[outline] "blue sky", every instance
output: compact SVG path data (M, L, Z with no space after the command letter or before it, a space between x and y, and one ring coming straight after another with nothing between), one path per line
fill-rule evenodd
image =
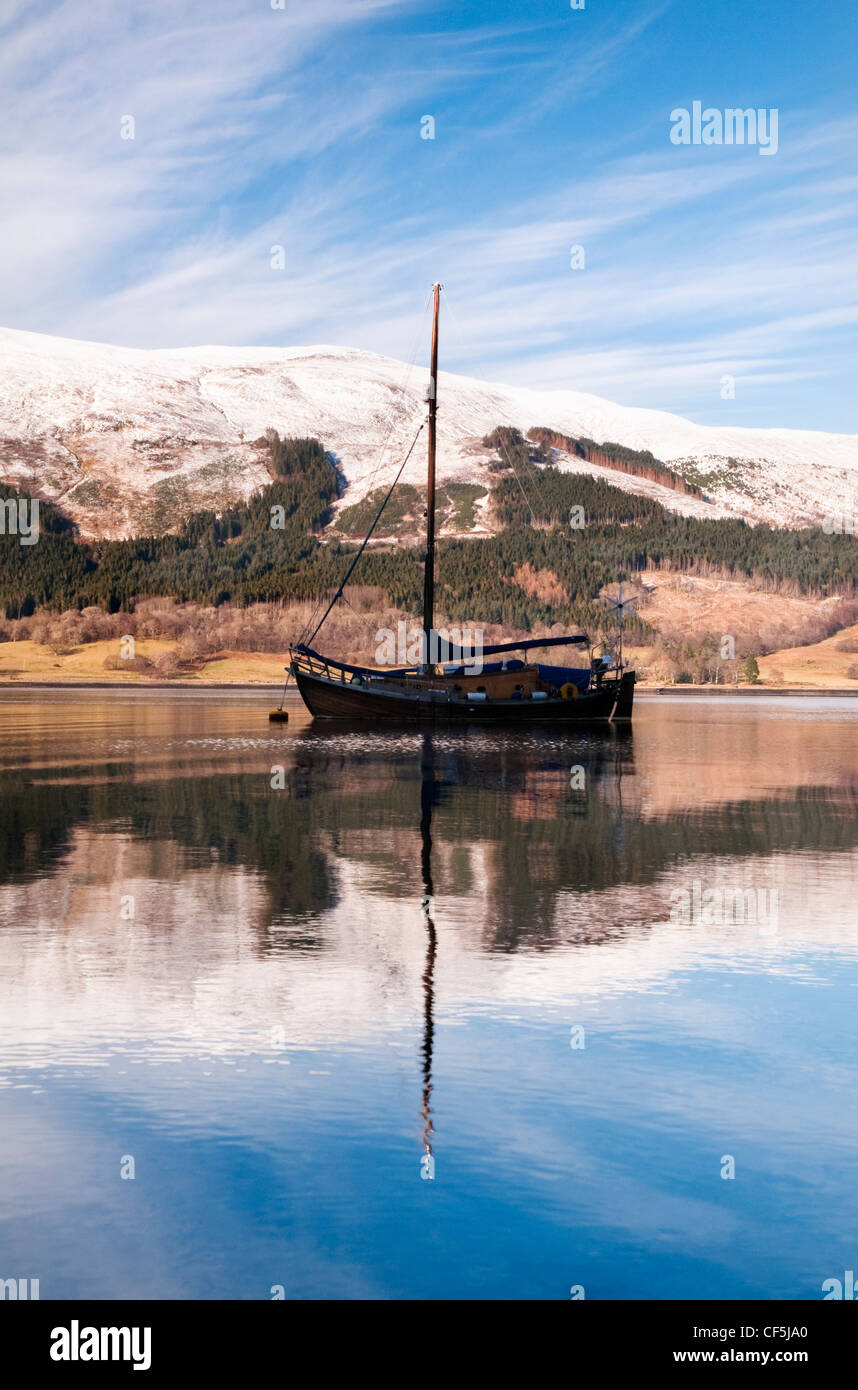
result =
M7 0L0 23L1 320L6 326L136 346L348 344L411 360L421 331L427 287L437 277L446 285L443 366L487 379L588 391L628 404L665 408L700 421L858 431L855 371L858 343L858 17L853 0L816 5L800 0L590 0L578 11L565 0L432 3L427 0L281 0L142 0L34 5L28 0ZM778 149L767 157L755 146L672 145L670 113L697 100L706 106L778 109ZM585 268L570 268L570 247L584 247ZM421 139L421 119L435 120L435 139ZM271 269L271 247L283 246L283 269ZM121 139L122 118L134 117L134 139ZM725 376L735 377L735 397L722 396Z

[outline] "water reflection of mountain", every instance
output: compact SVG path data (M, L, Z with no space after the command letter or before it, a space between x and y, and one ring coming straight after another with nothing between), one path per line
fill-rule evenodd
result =
M717 789L690 785L684 804L653 805L651 759L642 773L635 735L579 733L520 737L472 730L396 736L362 731L309 727L239 757L228 750L220 757L109 761L4 772L0 808L0 882L57 873L80 832L130 837L142 851L151 846L151 877L162 877L167 845L173 874L193 873L214 863L254 873L268 906L254 924L262 951L320 946L319 917L338 903L346 866L359 864L361 893L383 899L421 899L421 826L427 783L431 784L434 892L464 902L486 948L514 952L522 946L549 948L557 936L557 897L649 888L677 865L799 851L844 852L858 846L858 774L841 763L820 763L817 785L780 785L765 795L763 774L736 760ZM282 789L272 789L270 771L275 762L284 768ZM641 893L641 915L652 915L646 893ZM596 930L611 933L620 924L605 920Z

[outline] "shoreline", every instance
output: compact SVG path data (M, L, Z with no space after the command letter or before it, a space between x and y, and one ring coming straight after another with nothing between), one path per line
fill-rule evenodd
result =
M685 698L716 696L720 698L733 698L749 696L755 698L768 696L781 697L837 697L854 698L858 697L858 688L854 689L843 687L815 687L763 686L732 688L717 686L651 686L637 685L634 697L664 696L662 697L678 696Z
M283 693L283 684L234 682L172 681L14 680L0 678L0 691L37 691L104 690L128 692L201 691L248 693L280 697ZM838 687L746 686L737 688L711 685L690 685L664 686L637 684L635 692L636 700L662 697L699 698L790 697L858 698L858 688ZM286 699L299 699L296 687L290 686L286 693Z

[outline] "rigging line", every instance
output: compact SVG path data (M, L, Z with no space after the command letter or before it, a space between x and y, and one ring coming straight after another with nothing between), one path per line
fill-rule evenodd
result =
M310 628L315 619L316 615L320 610L324 601L324 597L316 603L316 604L307 623L305 625L298 637L298 645L303 643Z
M519 486L531 516L534 527L536 524L536 518L531 504L515 466L511 456L508 452L505 445L499 444L499 452L506 455L507 461Z
M401 401L407 394L416 363L420 343L422 339L427 312L432 300L432 291L430 287L425 297L419 325L414 337L404 379L398 389L398 397ZM392 436L397 424L394 414L398 398L394 397L390 404L388 428L380 447L376 465L367 479L365 496L371 495L376 478L384 463L385 456ZM307 635L326 600L324 596L316 603L309 620L305 625L298 637L299 645L308 639ZM319 625L313 630L313 637L327 617L329 608ZM387 505L388 498L385 498L382 509Z
M441 286L441 292L447 305L454 328L461 340L463 336L461 325L458 316L454 310L452 303L447 292L444 283Z
M529 472L529 480L532 481L537 499L541 502L547 514L546 499L541 476L537 467L532 460L528 451L527 458L524 466ZM500 453L506 456L509 465L521 489L535 525L535 516L529 500L526 494L521 480L517 473L512 457L507 450L507 446L500 444L498 448ZM527 444L527 435L522 435L523 441Z
M441 285L441 290L455 330L461 340L464 338L459 318L453 307L445 286ZM507 461L512 469L521 489L532 518L535 522L534 513L521 481L518 477L511 459L507 456ZM534 477L537 492L540 492L538 473L534 465L530 464ZM500 446L501 452L505 452L505 446Z
M371 526L340 585L330 602L323 616L314 629L312 633L305 641L309 642L313 640L323 625L334 606L340 597L344 597L343 591L350 577L358 563L387 504L409 460L420 434L424 427L425 422L421 422L416 435L400 467L398 472L373 521Z
M323 625L338 599L343 596L343 591L350 577L358 563L375 528L410 458L425 424L425 420L420 425L412 443L387 494L378 510L370 528L348 570L324 614L307 641L312 642Z
M325 601L324 594L315 604L311 612L311 616L299 634L297 641L299 645L305 640L306 636L315 620L317 614L321 609Z
M311 613L311 615L298 637L298 646L305 641L313 640L307 636L316 618L316 616L323 606L325 602L324 594L317 602ZM313 631L312 636L315 636L330 611L330 609L336 601L338 596L342 596L342 586L340 586L332 602L318 626ZM382 512L386 506L389 499L390 494L389 492L382 505ZM396 483L401 475L402 468L400 468L393 485L395 487ZM370 496L372 490L371 485L372 479L370 479L370 487L365 496ZM406 459L406 463L414 446L413 444ZM356 560L360 558L363 547L358 553ZM418 431L418 436L423 427L422 422ZM373 524L373 529L378 519L377 517ZM375 471L378 472L378 466ZM352 572L350 568L349 574ZM345 598L344 601L348 602Z
M530 469L536 490L543 502L545 499L542 490L541 475L539 469L532 459L528 449L527 462L527 467ZM526 432L523 435L524 442L528 444L528 436ZM531 429L535 428L531 425Z
M542 504L544 513L547 519L550 515L550 510L547 505L541 476L538 468L531 458L529 449L525 466L529 470L531 479L538 502ZM525 443L528 443L526 434L524 437Z
M527 456L524 466L529 472L529 479L533 484L538 501L545 505L546 500L539 471L532 460L528 449ZM501 453L505 453L509 464L515 475L515 466L511 456L507 451L507 446L502 444L498 446ZM525 444L528 444L527 436L522 433L522 438ZM528 502L532 517L535 521L534 513Z
M399 388L399 399L404 399L408 390L415 365L420 343L423 337L426 314L431 302L432 292L430 288L425 297L419 325L415 334L404 380ZM375 480L384 462L384 457L397 423L394 417L394 412L397 401L395 397L391 402L388 428L380 447L377 462L367 481L365 496L372 492ZM325 601L324 595L312 611L310 618L297 638L299 644L305 641L308 633Z
M511 468L524 498L534 524L536 523L534 511L526 492L522 481L516 470L512 460L507 453L505 445L499 446L501 454L506 454L508 464ZM445 287L442 285L441 290L456 331L461 339L462 332L459 320ZM541 489L541 485L538 472L534 464L528 459L528 466L531 470L534 485L538 496L544 504L545 499Z
M390 421L387 432L381 445L378 460L368 480L367 493L371 490L377 476L384 462L384 457L397 423L394 414L397 403L405 398L415 366L420 344L423 338L426 315L431 299L431 291L428 291L425 299L418 327L416 331L410 356L408 360L405 378L398 390L398 397L392 400L390 406Z

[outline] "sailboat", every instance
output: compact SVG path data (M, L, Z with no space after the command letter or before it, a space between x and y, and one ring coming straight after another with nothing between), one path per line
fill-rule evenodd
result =
M385 669L353 665L324 654L310 645L347 584L410 456L409 452L340 586L310 637L291 648L288 670L310 712L317 717L381 721L546 723L553 722L622 722L631 720L636 674L622 658L623 615L634 599L622 600L622 590L613 610L619 615L617 648L592 644L584 632L469 647L453 644L434 627L436 448L439 312L441 284L433 285L433 315L427 429L428 443L426 553L422 618L421 661L413 666ZM575 648L570 665L550 665L534 656L547 648Z

